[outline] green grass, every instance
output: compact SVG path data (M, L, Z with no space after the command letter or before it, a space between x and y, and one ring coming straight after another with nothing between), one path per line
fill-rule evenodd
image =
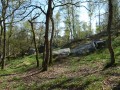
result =
M13 76L11 75L21 74L26 72L30 70L28 69L36 68L36 64L35 61L36 63L35 55L30 55L32 56L25 56L24 58L20 58L12 60L6 62L6 66L4 70L0 70L0 81L5 82L1 84L0 85L0 90L7 89L5 87L8 85L9 86L9 83L11 85L10 82L14 81L13 82L12 86L10 86L11 87L10 90L15 90L13 89L18 90L25 90L25 84L22 82L20 77L18 76L11 77ZM39 58L40 64L41 65L42 60L43 59ZM19 82L20 83L15 83L15 82Z
M49 82L42 83L42 85L38 86L40 85L36 86L42 90L48 90L52 88L52 89L57 90L58 88L58 90L74 88L78 88L78 90L80 89L91 90L102 90L103 88L103 84L104 86L103 82L106 78L110 77L115 74L118 75L120 75L120 68L118 64L119 64L120 64L120 60L118 59L117 58L120 58L120 57L119 55L115 57L116 59L116 63L117 65L114 67L108 69L104 71L100 71L102 72L99 74L93 74L83 77L81 76L72 78L72 79L66 77L62 78L60 77L56 79L52 80L49 80ZM84 56L80 58L76 57L70 57L68 58L69 62L68 64L67 64L70 71L74 72L78 72L78 71L82 66L86 65L92 69L92 68L96 68L96 70L99 66L100 65L95 63L102 63L103 65L109 61L109 54L107 49L106 49L104 50L103 50L99 52L99 51L94 53L87 56ZM120 52L119 50L120 48L118 47L119 48L115 48L115 52ZM120 82L120 81L118 78L116 81L117 83ZM108 88L107 85L106 88Z
M113 47L114 47L116 63L115 66L109 68L103 71L100 69L103 69L105 64L110 61L108 49L99 50L86 56L75 57L69 56L68 58L64 59L63 59L61 63L58 63L54 62L53 66L48 67L51 68L58 64L57 66L62 65L61 68L63 68L68 69L64 72L70 72L68 73L73 74L73 76L70 77L63 73L52 79L48 79L46 78L44 79L40 78L40 79L38 78L42 76L38 75L32 76L33 79L33 77L37 78L37 79L33 81L31 80L29 83L29 85L25 78L25 80L19 76L9 76L9 74L23 74L31 70L31 69L36 67L36 62L35 57L34 55L23 57L25 58L20 58L13 60L7 61L5 70L0 70L0 90L6 90L8 86L10 89L8 90L63 90L67 89L88 90L103 90L103 87L106 88L105 90L109 90L113 88L112 86L116 85L119 83L120 83L119 77L120 73L120 51L119 40L115 40L117 41L113 41ZM110 81L111 88L108 84L104 87L104 82L108 82L106 81ZM42 60L41 56L39 59L40 63L40 67L41 66ZM49 75L51 69L46 72ZM27 77L28 82L31 77ZM77 72L78 75L74 76ZM43 74L44 76L44 73ZM5 75L7 76L4 76Z
M36 60L34 55L30 55L32 56L23 57L25 58L20 58L12 60L5 62L7 63L5 69L4 70L0 70L1 75L2 74L6 74L17 73L22 73L26 71L31 68L36 67ZM40 58L39 60L41 65L42 59Z
M70 89L79 88L80 90L83 89L90 90L94 90L98 89L99 90L103 90L101 89L102 83L102 79L103 81L104 77L95 75L90 75L92 76L82 77L69 78L65 77L60 77L53 80L51 80L41 84L39 87L38 85L36 89L36 87L31 89L32 90L32 89L35 90L39 89L40 90L54 90L52 89L56 90L59 89L57 90L61 89L59 90L66 89ZM92 87L93 86L95 87Z

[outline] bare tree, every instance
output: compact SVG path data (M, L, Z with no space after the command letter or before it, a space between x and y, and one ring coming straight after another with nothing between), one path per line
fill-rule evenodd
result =
M50 49L49 51L50 48L49 45L50 47L48 38L49 28L49 23L50 19L49 21L50 17L52 5L52 1L54 0L49 0L48 3L48 7L46 15L46 23L45 36L45 58L44 62L42 66L43 66L43 71L47 71L48 67L49 55L50 55L49 53Z
M113 15L113 7L112 0L108 0L109 11L108 22L107 30L108 34L108 42L107 43L109 52L110 52L111 61L110 62L106 67L108 67L112 66L115 62L114 53L111 42L111 27Z
M35 36L36 38L35 34L34 27L32 20L28 20L31 26L31 31L33 35L34 47L35 47L36 57L37 67L39 67L39 62L38 55L38 51L36 41Z
M6 52L6 13L8 6L8 4L9 0L3 1L5 0L1 0L2 6L2 18L3 32L3 51L2 64L1 69L4 69L5 64Z
M2 56L2 60L1 69L4 69L5 62L6 56L6 52L7 54L6 49L6 38L7 40L6 35L7 26L8 24L11 25L14 23L16 22L13 22L14 16L17 16L18 14L18 13L19 11L19 15L20 16L24 14L26 13L24 11L26 11L26 10L22 11L22 13L20 13L19 10L20 12L22 8L23 9L24 6L21 6L27 1L25 0L23 1L19 0L15 1L15 0L10 1L12 0L1 0L1 7L0 5L1 9L0 23L1 29L0 38L0 42L2 45L3 46L0 45L2 48L1 52L0 53L2 53L1 56ZM10 17L12 17L12 22L9 22ZM9 8L11 10L8 10L8 6ZM24 19L23 17L22 21ZM15 13L16 11L16 15ZM11 38L11 35L10 36ZM9 40L8 41L9 43Z

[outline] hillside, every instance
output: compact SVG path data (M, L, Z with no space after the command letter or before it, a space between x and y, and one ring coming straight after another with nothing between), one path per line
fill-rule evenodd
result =
M120 90L120 12L120 0L1 0L0 3L0 68L0 90Z
M113 44L115 53L116 63L113 67L103 70L103 69L105 65L109 60L109 53L107 49L100 50L93 53L89 55L85 56L79 56L75 57L71 56L64 58L56 60L55 60L53 65L49 67L49 70L45 72L41 72L41 68L36 68L35 57L34 55L23 57L25 58L19 58L14 60L8 61L6 66L6 70L0 71L0 90L112 90L120 90L120 46L120 40L119 42L120 36L113 41ZM41 63L42 61L42 59L40 55L39 59Z

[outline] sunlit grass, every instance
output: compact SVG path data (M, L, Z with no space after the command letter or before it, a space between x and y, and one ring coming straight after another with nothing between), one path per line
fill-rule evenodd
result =
M4 70L0 70L1 75L2 74L6 74L19 73L25 72L27 69L31 68L36 67L36 62L35 55L30 55L32 56L23 57L25 58L20 58L9 61L8 60L6 66ZM39 58L40 64L40 66L42 61L41 58Z
M120 81L118 78L118 77L120 74L120 47L118 46L119 40L117 40L117 44L115 41L113 42L115 54L116 63L114 67L109 68L104 71L100 71L99 67L100 68L103 68L105 63L109 62L110 60L109 52L107 48L102 50L99 50L86 56L80 56L76 57L70 56L62 61L62 63L61 63L67 70L68 71L72 73L77 72L75 73L80 73L80 75L71 77L69 77L63 74L59 76L56 78L45 80L43 78L43 82L39 82L31 81L31 84L30 82L29 86L23 81L22 81L21 77L17 76L15 76L11 78L2 76L2 75L17 74L22 74L28 71L32 68L35 68L36 66L36 62L35 55L27 56L23 57L25 58L20 58L9 61L7 61L6 65L5 70L0 70L0 81L4 82L1 84L0 85L0 90L4 90L8 89L5 87L8 86L10 87L10 90L55 90L74 89L83 90L81 89L88 90L102 90L104 86L104 84L103 82L109 78L112 80L111 77L112 77L114 82L116 83L120 83ZM82 71L87 72L83 70L89 70L88 71L88 74L84 75L86 74L81 75ZM42 60L41 55L39 59L40 63L40 67L41 66ZM13 81L13 84L11 85L9 80ZM54 63L53 66L57 63L56 62L52 62ZM99 71L94 73L93 72L97 70ZM11 86L8 85L10 84ZM108 88L110 87L105 87ZM52 67L51 65L50 67ZM116 46L118 47L115 47Z

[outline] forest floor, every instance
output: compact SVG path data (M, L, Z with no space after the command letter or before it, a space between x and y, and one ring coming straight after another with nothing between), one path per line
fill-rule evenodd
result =
M6 65L5 70L0 70L0 90L120 90L120 46L114 48L115 54L116 62L114 66L104 70L103 69L106 63L110 60L109 57L109 53L107 49L96 51L96 52L86 56L79 57L71 56L64 58L59 59L53 62L53 65L49 66L49 67L48 71L42 72L41 73L41 68L36 68L35 57L34 55L28 56L23 57L25 58L21 58L13 60L7 61ZM41 64L42 61L41 56L39 59Z

